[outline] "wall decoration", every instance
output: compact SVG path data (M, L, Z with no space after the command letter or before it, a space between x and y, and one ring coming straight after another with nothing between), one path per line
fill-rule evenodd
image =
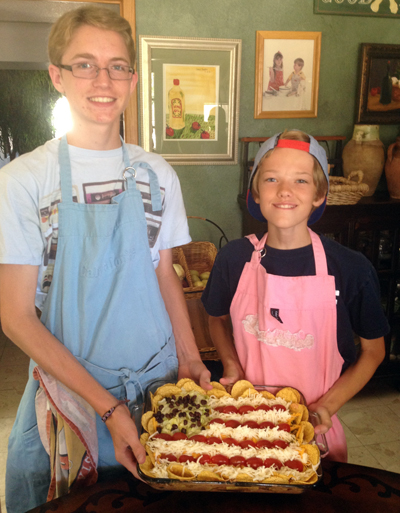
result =
M150 36L139 36L139 45L141 87L140 100L142 146L145 150L159 153L172 165L184 165L205 164L212 165L237 163L238 143L238 122L241 40Z
M368 16L381 17L400 18L400 11L399 0L314 0L314 13L319 14L332 14L345 15Z
M255 103L254 118L258 119L269 118L304 118L317 116L321 36L321 32L293 32L271 31L257 31L256 36Z
M357 123L374 124L400 124L400 45L376 44L363 43L361 46L361 54L359 68L358 99L356 118Z

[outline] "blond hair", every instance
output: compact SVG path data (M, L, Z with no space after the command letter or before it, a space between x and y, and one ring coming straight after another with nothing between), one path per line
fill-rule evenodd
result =
M328 185L327 180L320 164L316 158L311 155L314 161L313 172L313 181L316 187L316 194L315 199L319 199L326 196L328 191ZM310 138L306 133L299 130L285 130L279 137L279 139L291 140L295 140L310 143ZM261 166L265 159L269 157L275 148L273 148L264 154L259 163L255 174L252 181L252 194L254 198L259 198L259 186L258 182L260 173L259 172Z
M62 62L62 58L66 50L70 43L75 31L82 26L87 25L106 30L110 30L118 33L122 36L128 51L131 66L135 67L135 45L132 36L132 30L128 21L113 10L104 7L92 6L86 6L70 11L61 16L52 26L48 42L48 54L50 62L58 67Z

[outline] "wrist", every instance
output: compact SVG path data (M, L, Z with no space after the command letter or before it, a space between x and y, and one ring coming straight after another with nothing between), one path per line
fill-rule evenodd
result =
M124 400L119 400L116 404L109 409L102 415L101 416L101 420L105 423L111 416L118 407L124 405L129 402L128 399L122 399Z

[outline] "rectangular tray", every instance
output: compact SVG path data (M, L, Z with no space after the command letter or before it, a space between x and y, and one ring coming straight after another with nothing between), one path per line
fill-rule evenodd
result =
M137 464L138 473L141 479L155 489L177 491L186 491L229 492L270 493L299 494L316 487L323 477L322 465L320 464L317 470L318 479L316 483L309 485L281 484L271 483L203 481L182 481L166 478L153 478L143 473ZM145 402L143 406L143 414L152 408L150 396L150 391L154 394L157 388L167 383L165 380L158 380L150 385L146 391L146 395ZM325 435L317 435L314 439L320 450L321 458L325 457L329 452L326 440ZM259 391L267 391L275 395L281 389L286 386L270 385L254 385L255 389ZM318 414L314 412L309 412L309 421L315 426L320 423ZM306 405L304 397L300 392L301 399L300 403Z

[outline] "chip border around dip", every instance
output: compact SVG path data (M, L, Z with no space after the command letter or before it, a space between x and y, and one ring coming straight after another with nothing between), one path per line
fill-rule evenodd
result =
M278 493L300 493L308 489L316 483L322 478L322 472L320 464L315 472L312 465L315 465L321 461L318 455L319 451L318 447L314 444L306 444L304 438L308 438L309 434L309 426L313 427L311 423L304 420L302 415L300 424L295 425L296 431L301 432L301 440L298 439L299 447L302 447L304 452L310 453L311 457L305 466L305 470L301 480L294 480L293 476L287 476L278 472L274 479L266 479L265 482L253 481L249 475L250 480L240 481L237 479L230 479L222 477L208 469L209 474L203 474L208 480L200 480L202 470L198 475L193 477L189 475L184 470L185 477L181 476L180 479L175 473L175 478L156 477L148 467L148 459L143 472L148 479L144 479L150 486L161 489L180 490L179 486L174 487L174 484L181 480L186 482L185 486L188 486L187 490L200 491L202 483L212 483L211 474L214 474L214 483L216 487L212 490L236 490L232 483L238 486L242 482L246 484L246 492L249 486L249 491L260 492L269 492L274 491L274 487ZM253 385L245 380L240 380L246 382L246 388L242 392L247 396L255 394L259 394L268 399L274 399L278 396L276 392L285 388L292 388L288 387L261 385ZM226 391L222 384L217 388L217 382L213 382L215 395L225 396L225 395L234 397ZM150 407L155 407L155 413L157 410L156 405L154 400L155 396L151 397L148 390L146 396L147 406ZM157 421L151 423L149 418L148 427L152 430L157 428ZM163 396L166 390L170 391L175 389L158 387L157 391L161 390ZM147 456L150 461L154 459L153 469L155 465L155 453ZM176 462L172 462L171 465L179 465L179 468L186 466ZM189 384L188 388L191 388L190 380L184 377L185 383ZM288 487L293 487L297 492L290 492ZM185 390L180 390L181 395L187 392L186 388L182 386ZM300 396L299 404L303 404L304 398ZM237 392L245 384L241 383L237 388ZM239 474L245 475L245 469ZM207 396L210 391L203 391ZM175 387L177 386L170 383L166 384ZM157 399L162 400L161 393ZM316 418L312 421L316 424ZM141 465L137 466L141 471ZM146 451L150 448L146 446ZM197 387L198 385L193 382ZM254 483L254 489L252 486Z
M254 385L248 381L246 380L239 380L232 386L231 393L230 395L235 399L236 399L241 396L248 389L255 389Z

